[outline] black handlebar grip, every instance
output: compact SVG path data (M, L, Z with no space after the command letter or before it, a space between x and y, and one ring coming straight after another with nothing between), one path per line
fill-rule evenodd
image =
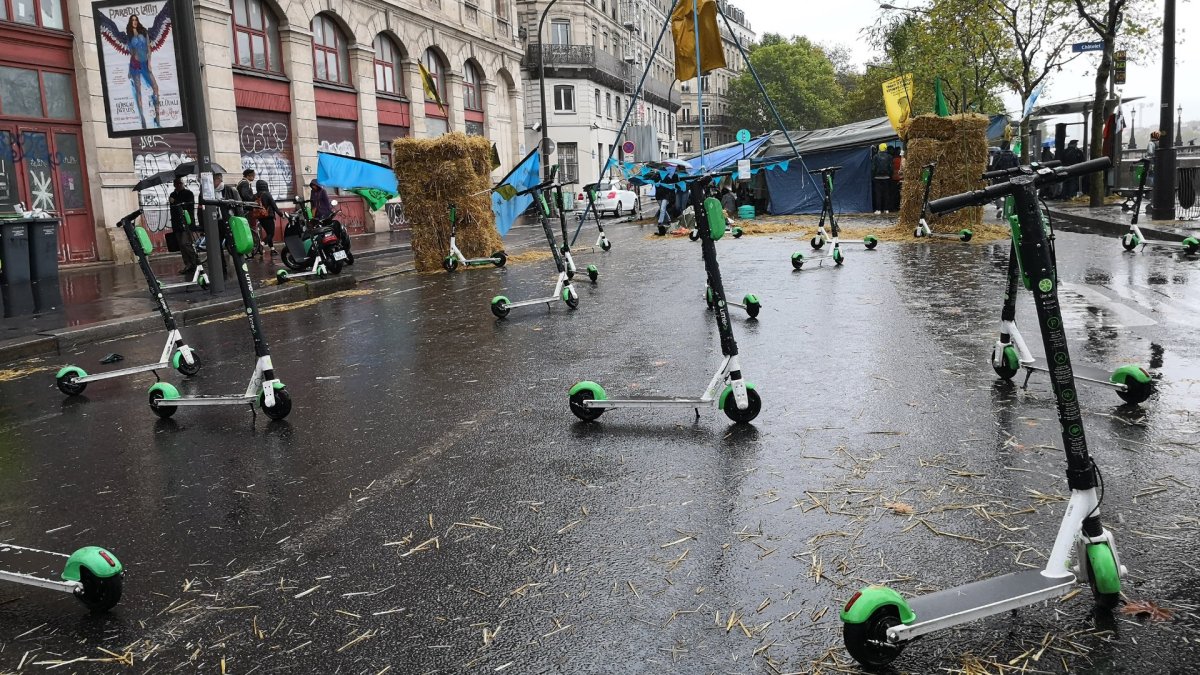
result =
M840 166L833 166L817 169L809 170L808 173L815 175L827 173L833 173L841 169L843 167L839 165Z
M1056 169L1055 173L1059 180L1071 177L1084 175L1107 169L1112 166L1112 160L1108 157L1100 157L1063 168ZM1048 182L1058 182L1053 179Z
M1061 165L1061 161L1057 160L1051 160L1043 163L1036 162L1029 165L1000 169L986 172L980 177L984 180L990 180L998 178L1014 176L1029 171L1033 171L1039 168L1053 168Z

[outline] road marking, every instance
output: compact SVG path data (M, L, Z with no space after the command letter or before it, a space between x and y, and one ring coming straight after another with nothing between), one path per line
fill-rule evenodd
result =
M1158 321L1145 315L1110 298L1106 295L1089 287L1065 283L1060 283L1060 289L1074 294L1081 297L1085 302L1098 307L1105 311L1106 323L1117 326L1132 327L1157 325ZM1072 308L1072 309L1086 311L1081 308Z

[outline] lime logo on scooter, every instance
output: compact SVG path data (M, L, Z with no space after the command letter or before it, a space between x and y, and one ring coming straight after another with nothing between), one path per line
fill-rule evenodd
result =
M1048 278L1044 278L1039 282L1038 287L1040 291L1044 293L1048 293L1052 291L1054 287L1054 282Z
M1056 353L1054 357L1055 363L1061 365L1066 363L1068 359L1068 355L1060 352L1061 353Z
M1077 424L1073 424L1068 428L1068 432L1071 436L1076 437L1082 435L1083 431L1081 425Z
M1051 329L1056 330L1062 326L1060 317L1050 317L1047 321L1047 327Z
M1076 392L1072 389L1064 389L1062 392L1062 399L1067 402L1071 402L1075 401L1076 397Z

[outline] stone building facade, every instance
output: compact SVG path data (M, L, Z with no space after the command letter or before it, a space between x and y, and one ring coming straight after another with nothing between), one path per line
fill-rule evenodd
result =
M734 35L744 49L748 50L756 36L742 10L723 0L718 0L718 5L730 24L718 17L727 67L712 72L704 76L702 105L697 99L697 79L681 83L682 105L677 115L681 155L691 155L700 152L699 124L702 115L704 121L705 147L717 147L734 141L737 130L729 116L726 99L731 81L746 70L745 62L734 40Z
M256 169L278 199L298 194L315 175L318 149L388 162L390 141L397 136L435 136L450 130L481 134L498 144L504 173L524 154L524 106L514 0L194 0L202 75L214 161L225 168L235 183L243 167ZM112 236L117 219L142 205L152 237L160 241L168 225L164 204L167 189L136 194L131 189L137 179L195 157L195 137L175 133L114 140L108 136L90 0L0 0L0 43L12 46L0 52L0 148L10 148L0 154L0 210L19 202L46 206L63 218L59 256L64 263L81 263L125 257L128 247ZM344 218L358 231L387 229L393 211L368 214L357 197L339 196ZM438 82L446 110L425 99L417 63L424 63Z
M558 146L549 161L561 165L560 177L580 185L598 180L601 164L611 151L614 159L639 161L665 159L677 154L675 112L679 106L679 90L674 85L674 57L669 27L656 54L653 48L664 26L671 3L667 0L560 0L549 10L541 36L544 46L538 40L538 22L548 0L516 0L520 27L527 38L524 63L525 144L532 149L540 141L541 100L538 57L544 56L546 75L545 87L549 136ZM616 135L632 103L633 108L625 134L619 140ZM639 80L650 64L642 95L634 99ZM627 158L620 148L627 141L634 141L635 151Z

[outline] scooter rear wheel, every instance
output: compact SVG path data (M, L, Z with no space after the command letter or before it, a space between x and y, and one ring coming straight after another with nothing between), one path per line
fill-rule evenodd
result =
M79 383L74 381L78 378L86 375L81 369L73 368L64 373L56 379L56 383L61 392L68 396L76 396L82 394L88 383Z
M875 610L867 620L861 623L844 623L843 628L844 643L851 656L862 665L877 668L886 666L899 657L904 648L903 643L893 644L887 642L887 629L901 624L898 609L892 605L885 605Z
M161 391L155 390L150 392L149 399L151 410L161 419L167 419L173 416L177 410L177 406L156 405L155 403L164 399L164 395Z
M584 401L596 399L594 393L589 390L582 390L570 396L570 408L573 414L582 421L589 422L598 419L604 412L604 408L590 408L584 406Z
M74 596L94 614L100 614L108 611L120 602L123 586L123 573L105 578L98 577L85 567L80 567L80 580L84 589L75 591Z
M492 253L493 265L498 268L501 268L505 266L507 259L507 254L503 251L497 251Z

